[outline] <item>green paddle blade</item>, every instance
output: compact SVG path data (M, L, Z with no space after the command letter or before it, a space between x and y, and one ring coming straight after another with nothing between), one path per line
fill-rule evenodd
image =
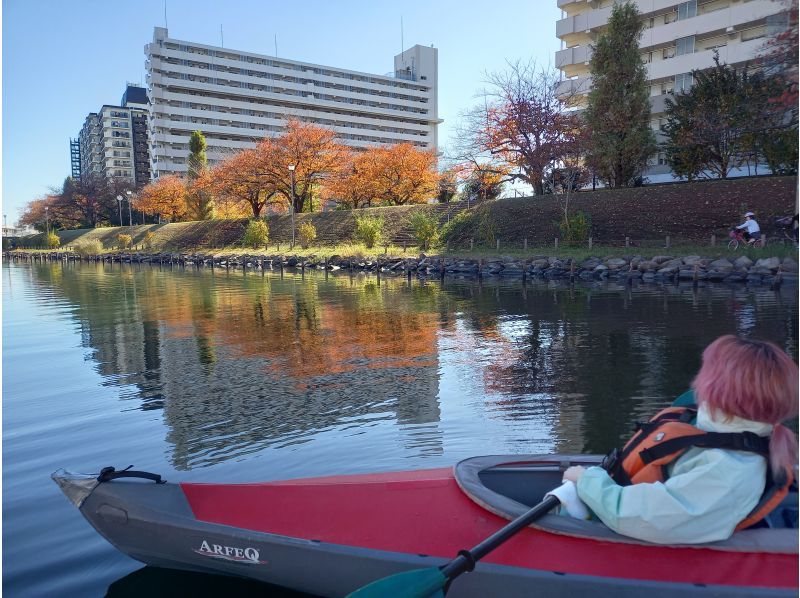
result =
M390 596L394 598L442 598L444 594L443 589L448 580L439 568L428 568L408 571L383 578L369 584L349 594L346 598L384 598Z

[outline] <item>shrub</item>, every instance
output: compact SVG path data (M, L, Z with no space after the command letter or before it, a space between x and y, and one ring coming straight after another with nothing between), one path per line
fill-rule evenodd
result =
M252 219L247 225L242 242L244 246L256 249L266 247L269 241L269 227L266 221L258 219Z
M584 212L576 212L569 216L558 224L564 242L568 245L579 245L586 241L589 237L591 226L590 216Z
M153 246L155 236L152 231L147 231L144 236L143 241L144 245L146 249L151 250Z
M305 249L309 247L317 238L317 230L312 222L302 222L298 227L298 232L299 242L302 248Z
M51 231L45 236L45 244L46 248L50 249L54 249L60 247L60 238L55 232Z
M419 210L414 212L409 221L414 236L418 244L423 250L427 250L439 243L439 221L435 214L423 210Z
M132 236L128 234L117 234L118 247L121 251L130 247L132 243Z
M357 240L364 244L367 248L371 248L380 242L383 236L384 222L383 217L378 217L365 215L361 217L356 216L356 225L355 236Z
M72 245L74 252L78 255L83 257L93 255L97 255L103 252L103 245L100 240L94 239L76 242Z

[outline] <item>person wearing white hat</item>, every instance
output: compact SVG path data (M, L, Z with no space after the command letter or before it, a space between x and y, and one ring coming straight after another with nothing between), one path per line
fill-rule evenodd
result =
M738 229L744 229L744 234L748 243L752 243L761 238L760 227L755 219L755 215L752 211L745 213L745 222L735 228Z

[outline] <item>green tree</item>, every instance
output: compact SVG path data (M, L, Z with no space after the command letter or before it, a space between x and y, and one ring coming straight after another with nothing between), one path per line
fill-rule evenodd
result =
M644 26L634 3L614 3L606 32L597 41L590 63L592 82L585 117L589 130L588 161L599 178L610 187L634 186L646 167L648 158L656 149L655 137L650 127L651 112L646 70L640 56L639 41Z
M213 197L211 192L212 182L209 175L206 151L207 145L202 131L194 130L191 135L189 145L190 153L187 163L187 182L188 190L186 198L188 217L193 220L207 220L213 218L214 208Z
M782 80L775 76L767 76L762 72L749 73L747 67L739 68L720 63L717 55L711 69L692 71L693 85L688 91L666 100L666 122L661 128L666 137L664 145L667 160L676 176L684 176L691 180L697 178L726 178L731 171L755 160L756 166L762 158L774 173L791 173L797 161L796 125L786 107L776 100L783 92Z

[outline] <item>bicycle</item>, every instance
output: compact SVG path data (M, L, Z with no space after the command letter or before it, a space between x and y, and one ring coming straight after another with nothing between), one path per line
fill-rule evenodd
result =
M796 246L798 245L798 236L797 238L798 229L794 227L797 216L787 216L785 217L780 217L775 219L775 225L782 233L784 239L789 241Z
M765 246L764 239L762 238L755 239L746 237L744 231L734 228L730 231L729 235L731 239L728 244L728 249L734 251L738 250L740 244L762 248Z

